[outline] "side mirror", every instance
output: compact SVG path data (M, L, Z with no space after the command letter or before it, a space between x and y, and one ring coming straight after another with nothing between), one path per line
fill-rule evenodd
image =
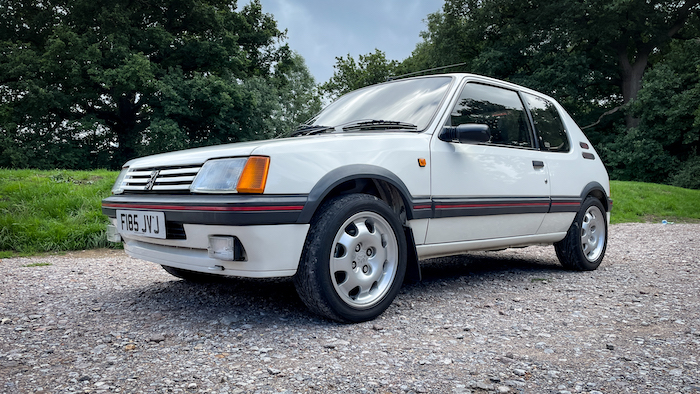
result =
M491 137L490 129L488 125L484 124L475 124L472 123L468 124L462 124L458 126L447 126L443 127L438 136L440 140L448 142L469 143L477 143L488 142Z

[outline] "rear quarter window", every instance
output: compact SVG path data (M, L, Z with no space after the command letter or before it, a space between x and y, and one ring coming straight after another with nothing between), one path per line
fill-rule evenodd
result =
M540 97L525 93L524 96L532 116L537 136L541 150L553 152L568 152L570 148L568 136L562 120L554 104L550 101Z

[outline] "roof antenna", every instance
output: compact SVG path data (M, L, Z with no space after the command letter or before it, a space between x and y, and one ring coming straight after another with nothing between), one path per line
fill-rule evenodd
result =
M468 63L464 62L462 63L454 64L450 65L433 68L405 74L397 76L391 76L387 77L386 81L391 81L397 79L414 75L439 70L465 65Z

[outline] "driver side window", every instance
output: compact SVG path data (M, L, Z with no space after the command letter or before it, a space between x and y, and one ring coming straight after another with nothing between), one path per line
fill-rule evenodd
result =
M517 92L491 86L474 83L468 83L464 88L457 103L451 113L450 126L457 126L461 124L488 124L491 137L489 144L533 148L533 143L524 107Z

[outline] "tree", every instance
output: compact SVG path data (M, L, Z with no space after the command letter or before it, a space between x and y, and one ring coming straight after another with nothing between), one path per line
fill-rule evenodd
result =
M573 3L579 6L576 13L587 28L574 28L571 32L572 38L581 44L575 44L577 51L600 51L599 58L612 57L617 63L620 79L619 81L623 104L628 104L636 98L642 86L643 77L653 53L667 50L673 38L682 39L687 37L680 32L692 17L697 24L700 0L650 2L641 0L632 0L611 2L603 0L598 0L591 6L580 6L583 3ZM629 111L625 121L628 128L638 125L638 120ZM591 9L599 12L590 13Z
M651 2L643 0L594 0L580 1L570 0L553 2L541 0L524 1L508 0L446 0L442 11L428 16L428 31L423 34L424 42L419 44L408 62L415 68L428 68L468 61L467 70L522 83L555 96L569 106L582 101L591 104L586 108L574 108L587 118L596 113L601 114L613 107L628 104L636 98L641 86L642 77L652 57L663 56L672 40L693 37L687 25L698 26L700 0ZM627 127L634 127L638 121L628 112Z
M666 56L661 60L645 75L642 88L632 106L633 113L640 121L637 127L624 130L612 141L606 144L601 152L605 157L607 164L611 166L611 175L617 179L667 183L690 188L700 188L700 160L700 65L700 39L673 42Z
M301 124L313 117L322 108L321 95L315 82L302 57L298 53L293 53L290 61L284 68L277 69L271 81L267 81L259 77L252 78L245 81L244 85L255 99L256 105L262 112L271 114L271 116L257 119L259 123L256 127L266 133L266 137L273 138L289 136Z
M384 52L375 48L375 52L364 55L359 55L357 63L348 53L347 58L341 57L336 57L335 72L328 82L321 85L321 90L327 94L332 98L336 98L344 94L359 88L386 81L389 77L394 76L399 63L394 60L388 60Z
M254 0L237 12L235 0L158 0L144 1L122 0L4 0L0 5L0 127L4 136L0 141L0 165L19 167L114 167L135 156L169 149L259 138L266 136L256 126L257 119L268 115L256 112L255 96L243 85L248 78L272 79L275 68L283 68L291 61L288 46L279 44L284 37L271 15L263 13L259 0Z

